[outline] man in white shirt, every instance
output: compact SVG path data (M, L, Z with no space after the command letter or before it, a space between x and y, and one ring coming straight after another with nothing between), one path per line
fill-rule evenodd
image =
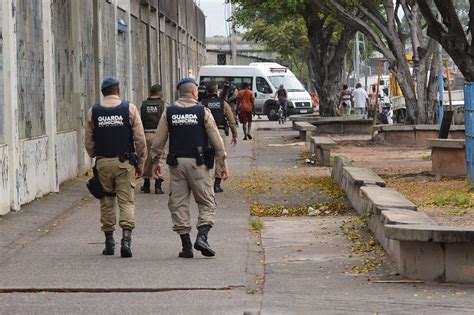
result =
M357 115L365 115L366 111L367 106L368 108L369 100L368 95L366 91L362 88L360 83L356 83L356 88L352 93L353 100L354 104L354 113Z

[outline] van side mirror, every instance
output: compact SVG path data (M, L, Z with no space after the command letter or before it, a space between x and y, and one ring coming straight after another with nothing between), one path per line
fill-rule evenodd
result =
M255 97L257 97L257 92L253 93L255 94Z

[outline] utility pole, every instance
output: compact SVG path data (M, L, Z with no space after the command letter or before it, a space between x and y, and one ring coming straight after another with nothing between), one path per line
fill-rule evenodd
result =
M231 25L231 54L232 64L235 65L237 64L237 36L235 28L235 22L234 18L235 12L235 4L232 3L232 1L229 1L231 5L231 12L232 16Z

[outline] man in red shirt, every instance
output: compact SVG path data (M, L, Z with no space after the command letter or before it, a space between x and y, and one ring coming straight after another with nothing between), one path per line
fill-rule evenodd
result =
M251 131L252 118L255 114L255 107L254 103L255 99L254 94L250 88L249 84L245 81L242 85L242 88L237 95L238 110L239 114L239 119L242 125L244 136L243 140L252 139L252 137L250 133Z

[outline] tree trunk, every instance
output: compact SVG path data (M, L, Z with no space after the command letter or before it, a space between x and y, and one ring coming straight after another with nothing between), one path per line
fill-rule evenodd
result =
M327 16L320 14L321 10L319 1L315 0L304 0L305 10L304 19L306 24L311 50L309 55L310 63L309 62L311 77L319 97L319 111L322 116L334 116L336 113L337 100L339 95L339 90L342 89L342 71L344 64L344 58L348 51L347 48L356 31L353 27L348 26L344 26L340 32L336 32L334 25L327 23ZM333 39L334 36L338 36L337 40Z

